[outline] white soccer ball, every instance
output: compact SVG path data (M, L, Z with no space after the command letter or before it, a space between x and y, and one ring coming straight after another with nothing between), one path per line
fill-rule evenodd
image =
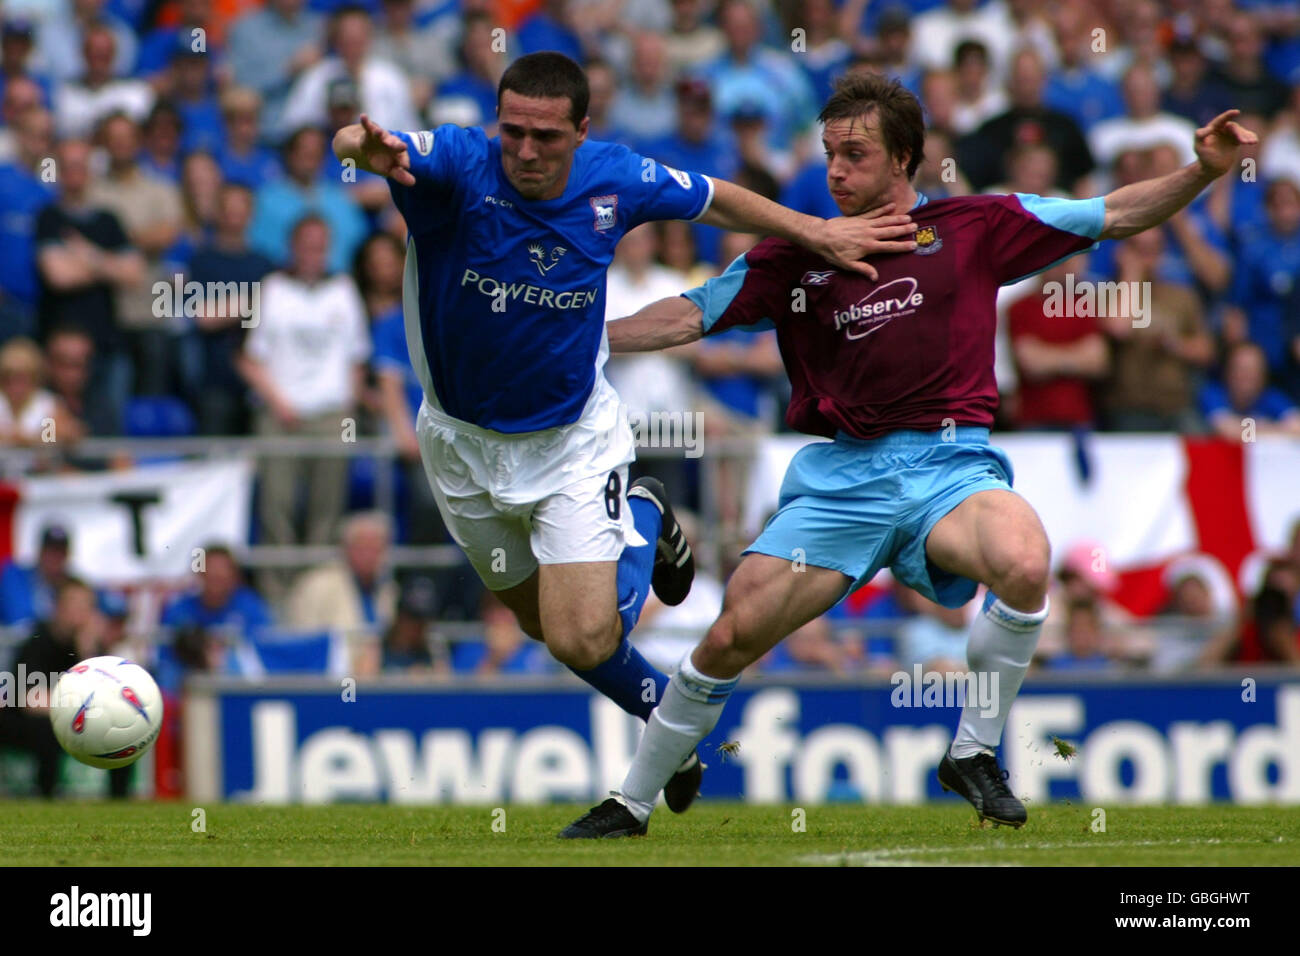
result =
M112 769L131 765L150 749L157 739L163 721L163 705L161 693L155 681L143 667L121 657L101 656L82 661L63 674L54 688L49 713L56 738L66 752L81 762L99 768Z

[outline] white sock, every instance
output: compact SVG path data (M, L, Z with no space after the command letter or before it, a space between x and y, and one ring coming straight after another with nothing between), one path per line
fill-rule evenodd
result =
M657 795L695 748L716 726L726 701L740 678L720 679L706 676L694 669L688 653L670 680L662 700L652 712L619 795L632 814L643 822L650 817Z
M995 751L1000 742L1009 710L1017 695L1033 655L1048 609L1046 601L1042 610L1031 614L1012 609L990 593L993 600L986 603L972 625L968 641L967 660L972 675L988 674L985 684L977 681L976 685L997 691L992 701L968 700L963 707L958 729L949 752L954 759L968 758L982 751Z

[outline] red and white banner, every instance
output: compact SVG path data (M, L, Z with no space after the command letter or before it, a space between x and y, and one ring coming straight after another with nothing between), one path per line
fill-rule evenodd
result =
M1070 434L994 435L993 442L1007 452L1015 472L1015 489L1031 503L1044 522L1056 561L1073 545L1086 541L1101 548L1109 568L1121 576L1116 600L1138 614L1153 613L1165 599L1162 570L1174 557L1199 551L1215 556L1242 588L1251 591L1262 554L1285 551L1294 524L1300 519L1300 441L1271 437L1248 443L1167 435L1091 435L1078 440ZM808 443L806 438L783 436L762 441L752 470L746 513L746 526L754 534L777 505L782 477L795 452Z
M246 460L164 464L122 471L34 477L0 484L0 564L11 554L21 563L31 563L37 555L42 529L53 523L66 527L71 540L70 565L74 573L99 586L122 586L150 580L183 578L190 572L194 549L217 542L238 548L248 541L253 466Z

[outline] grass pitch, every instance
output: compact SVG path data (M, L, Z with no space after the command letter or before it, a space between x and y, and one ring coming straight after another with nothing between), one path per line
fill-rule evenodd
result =
M587 809L576 805L489 808L344 805L317 807L205 806L204 831L196 831L193 805L180 803L50 803L0 801L0 860L9 865L92 866L320 866L343 865L644 866L831 865L1300 866L1300 808L1108 808L1105 833L1092 831L1093 809L1065 803L1030 808L1030 823L1023 829L976 827L974 813L963 802L900 807L834 805L806 808L805 832L795 830L800 815L791 807L702 802L680 818L659 807L646 838L595 842L557 840L557 831Z

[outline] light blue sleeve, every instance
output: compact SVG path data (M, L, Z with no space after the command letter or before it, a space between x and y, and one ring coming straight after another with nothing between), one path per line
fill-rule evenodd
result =
M1105 197L1098 197L1082 200L1048 197L1031 194L1015 193L1022 206L1030 213L1051 227L1096 240L1104 227L1105 207Z
M735 259L721 275L708 280L702 285L682 294L700 308L703 314L702 324L703 332L706 336L718 326L720 321L736 301L749 270L744 253ZM752 333L775 329L775 324L769 317L759 317L749 322L732 313L717 331L721 331L725 328L739 328Z
M995 225L988 254L1000 284L1006 285L1040 273L1076 255L1097 249L1105 217L1105 197L1077 200L1016 193L1012 197L1019 203L1019 209L1004 204L996 197L990 208ZM1090 246L1080 246L1079 240L1093 240Z

